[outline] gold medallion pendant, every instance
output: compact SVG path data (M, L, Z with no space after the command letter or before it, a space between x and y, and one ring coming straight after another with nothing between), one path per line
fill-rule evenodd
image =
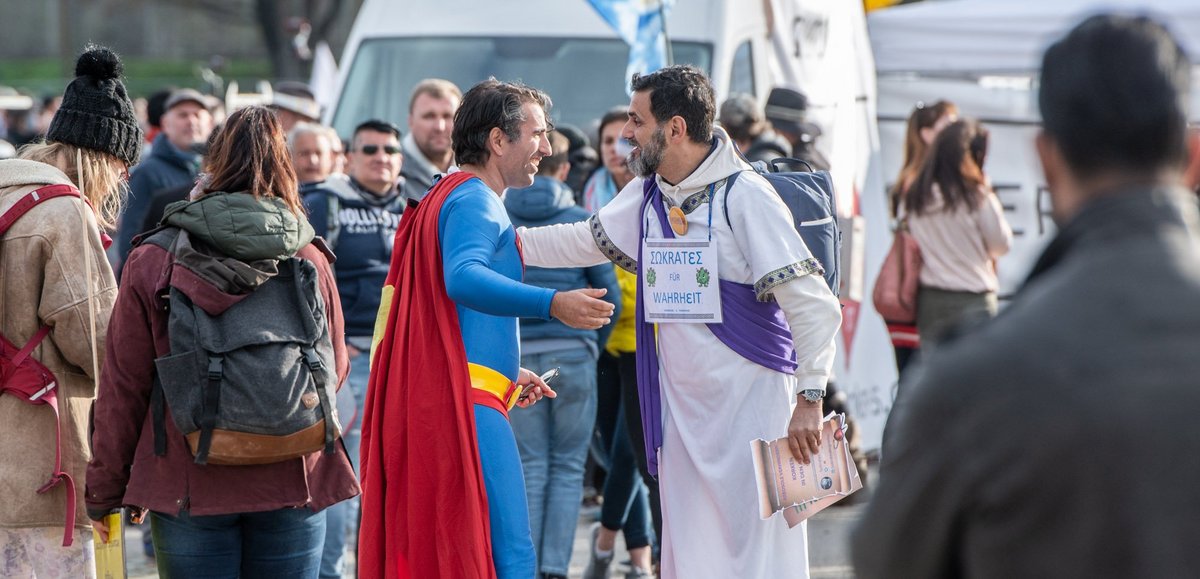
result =
M688 229L688 224L686 216L680 207L671 207L668 213L668 221L672 229L676 235L681 236L685 235Z

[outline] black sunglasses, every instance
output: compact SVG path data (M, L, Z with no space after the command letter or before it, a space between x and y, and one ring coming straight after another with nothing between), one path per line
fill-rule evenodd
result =
M380 146L376 145L364 145L358 148L358 151L367 155L375 155L380 150ZM381 148L386 154L391 155L399 154L401 150L399 147L391 145L386 145Z

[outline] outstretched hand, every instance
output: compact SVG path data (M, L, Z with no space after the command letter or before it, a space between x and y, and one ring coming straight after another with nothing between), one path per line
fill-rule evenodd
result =
M551 317L559 320L571 327L579 329L595 330L609 323L614 310L614 304L599 299L606 294L607 290L602 288L585 288L564 292L557 292L552 299L550 310Z

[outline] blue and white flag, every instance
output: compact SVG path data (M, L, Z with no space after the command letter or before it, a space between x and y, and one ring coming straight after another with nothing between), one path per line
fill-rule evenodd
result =
M674 4L674 0L587 0L591 5L631 48L625 77L628 93L628 83L634 73L646 74L667 66L665 24L663 17Z

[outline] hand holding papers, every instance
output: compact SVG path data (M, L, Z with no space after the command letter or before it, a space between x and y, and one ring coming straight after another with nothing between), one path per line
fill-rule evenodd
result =
M832 504L862 488L862 483L845 438L845 414L831 414L824 419L820 450L809 464L804 464L790 453L787 437L769 442L759 439L750 442L757 484L761 518L766 519L781 511L790 528Z
M104 520L108 529L108 541L104 542L97 531L93 530L94 539L96 574L97 579L124 579L127 575L124 553L124 530L123 511L118 511L105 516Z

